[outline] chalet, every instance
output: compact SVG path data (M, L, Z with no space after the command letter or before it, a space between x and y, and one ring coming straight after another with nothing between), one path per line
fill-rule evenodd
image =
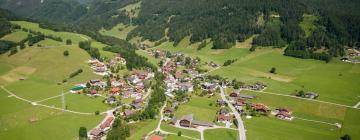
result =
M131 104L131 107L135 110L140 110L142 107L140 103L136 104Z
M106 71L106 67L97 67L95 70L95 72L100 73L104 73Z
M94 84L101 82L100 80L96 79L94 80L90 80L89 83L93 85Z
M120 92L120 88L111 88L110 92L113 94L118 94Z
M180 122L180 126L185 127L191 127L191 123L193 120L193 114L189 114L189 115L184 116L181 118L179 124Z
M218 115L217 117L217 121L223 123L231 122L232 117L229 115Z
M252 106L257 112L266 113L270 110L269 109L266 105L259 103L255 103L257 104L253 104Z
M135 84L141 81L136 75L131 75L128 79L129 82L133 84Z
M107 104L112 104L116 103L116 98L113 96L109 96L111 97L106 98L104 102Z
M231 97L238 97L238 94L240 93L234 92L233 92L228 95Z
M111 86L114 87L118 87L122 85L123 83L119 81L115 80L111 80Z
M98 91L94 89L90 91L89 92L90 97L91 96L95 96L98 95Z
M205 90L215 90L216 86L217 88L216 84L210 83L204 83L200 86Z
M93 129L90 133L90 135L94 138L101 138L104 134L104 133L100 128L97 128Z
M104 131L108 130L109 128L110 130L110 127L114 119L113 117L109 117L104 121L106 122L103 122L100 126L100 128Z
M276 109L271 114L273 115L280 119L291 120L293 119L292 115L290 114L292 114L288 109L284 108L278 108Z
M174 112L174 108L170 107L166 107L166 109L165 107L163 113L168 114L172 114Z

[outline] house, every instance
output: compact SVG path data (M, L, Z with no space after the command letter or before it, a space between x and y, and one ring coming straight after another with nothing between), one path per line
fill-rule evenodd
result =
M107 104L112 104L116 103L116 98L113 96L111 96L107 98L106 97L105 102Z
M194 88L193 84L192 84L188 82L186 83L180 83L179 86L181 90L188 92L192 92L193 90L193 86Z
M135 84L141 81L136 75L131 75L128 79L129 82L133 84Z
M109 117L104 121L106 122L103 122L100 126L101 129L105 131L109 129L114 119L114 117Z
M256 103L251 106L255 109L255 111L263 113L267 113L269 110L269 108L265 105L260 103Z
M202 126L205 127L212 127L215 125L213 123L204 121L194 120L191 122L191 126L194 127Z
M218 105L222 106L226 106L227 103L225 103L227 102L221 99L218 99L217 101Z
M217 121L222 123L231 122L231 118L232 119L230 115L218 115L217 117Z
M234 98L237 97L238 97L238 93L237 92L233 92L229 94L229 96Z
M168 114L172 114L174 112L174 108L170 107L166 107L166 109L165 107L163 113Z
M90 91L89 90L89 95L92 96L96 96L98 93L98 91L94 89Z
M90 132L90 135L95 138L101 138L104 134L104 133L100 128L96 128L94 129Z
M140 103L136 104L131 104L132 108L136 110L140 110L142 107Z
M100 80L96 79L95 80L91 80L88 82L92 85L96 84L97 83L102 82Z
M305 92L305 97L308 98L313 99L317 99L319 96L320 95L314 92L307 92L306 94Z
M280 119L291 120L293 119L292 115L290 114L292 114L288 109L284 108L276 108L278 109L274 109L276 110L272 112L273 115Z
M180 122L180 126L185 127L190 127L191 125L192 120L193 122L193 114L188 114L190 115L186 115L181 118L179 124Z
M113 94L118 94L120 92L120 88L111 88L110 92Z
M242 94L238 95L239 98L244 99L254 99L254 96L248 95L240 95Z
M152 135L146 140L163 140L163 137L158 135L152 134L154 135Z

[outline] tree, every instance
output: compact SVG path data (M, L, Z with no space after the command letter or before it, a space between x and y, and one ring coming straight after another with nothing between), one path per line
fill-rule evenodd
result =
M180 136L182 135L182 132L180 131L178 131L177 135Z
M269 72L275 74L276 74L276 68L274 67L273 66Z
M347 134L346 134L340 138L342 139L340 140L351 140L351 137Z
M87 135L87 129L84 127L80 127L79 130L79 138L82 139L87 139L88 138Z
M72 40L71 39L67 39L66 41L66 45L72 45Z
M64 56L69 56L69 51L67 50L66 49L63 53Z
M254 52L256 50L256 46L253 45L249 50L250 52Z

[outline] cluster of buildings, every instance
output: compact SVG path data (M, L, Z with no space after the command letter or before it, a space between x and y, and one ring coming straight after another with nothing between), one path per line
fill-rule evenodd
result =
M114 117L110 116L111 117L107 117L100 125L100 126L97 127L90 131L90 138L92 139L96 139L100 138L105 135L108 130L110 130L112 124L114 120Z
M255 84L249 85L244 85L240 87L243 89L252 90L256 91L260 91L264 90L267 86L267 85L261 82L256 82Z
M88 63L94 71L94 73L98 75L102 75L102 76L111 74L111 72L110 68L119 65L126 65L126 60L123 58L122 58L120 54L116 54L115 57L105 62L101 62L101 61L95 58L90 59L88 62Z
M279 108L275 109L275 110L271 112L271 114L280 119L288 120L292 120L293 119L292 112L291 113L288 109L284 108Z
M200 126L205 127L213 127L215 124L211 122L196 120L193 119L193 114L189 114L184 116L179 119L176 119L175 116L171 122L171 124L179 126L184 127L196 128Z

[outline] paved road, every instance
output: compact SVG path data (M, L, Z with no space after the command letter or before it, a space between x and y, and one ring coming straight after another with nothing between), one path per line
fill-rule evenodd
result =
M229 102L225 96L224 90L221 84L220 88L221 94L220 93L222 100L224 100L226 102L234 114L235 117L238 123L238 124L239 140L246 140L245 128L242 120L239 113L238 112L233 105Z

